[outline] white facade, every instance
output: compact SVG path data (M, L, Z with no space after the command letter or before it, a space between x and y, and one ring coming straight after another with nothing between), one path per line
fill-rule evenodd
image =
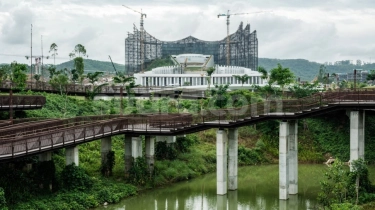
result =
M172 59L174 59L176 64L185 64L186 61L187 66L192 67L213 67L214 65L214 59L212 55L194 54L181 54L179 55L171 55Z
M208 86L208 80L209 78L205 72L193 74L180 74L181 70L181 66L169 66L165 67L160 67L156 68L151 71L143 73L133 74L136 79L136 84L143 86ZM232 75L237 75L242 76L246 74L251 77L243 84L244 86L259 85L263 85L265 81L261 80L261 73L252 70L248 68L233 66L219 66L215 66L215 72L211 76L211 85L219 84L226 84L242 86L241 82Z

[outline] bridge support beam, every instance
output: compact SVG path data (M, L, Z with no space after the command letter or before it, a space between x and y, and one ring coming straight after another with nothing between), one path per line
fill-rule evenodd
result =
M111 151L112 144L111 137L107 137L102 139L101 140L101 157L102 163L106 163L107 161L107 155L109 151Z
M228 129L228 142L229 152L228 167L228 171L229 187L228 185L229 190L237 190L238 186L237 184L238 168L238 128L233 128L235 129Z
M350 162L354 161L352 160L357 160L361 158L364 159L364 153L365 141L364 137L365 121L365 111L361 110L363 111L351 111L349 112L350 122ZM350 166L350 167L352 171L352 166Z
M132 137L129 135L125 135L125 161L124 159L125 165L125 176L128 177L129 175L129 171L131 167L132 163Z
M222 130L217 130L216 135L216 143L217 163L217 194L220 195L225 195L227 192L227 135L226 131Z
M69 164L75 163L76 166L80 165L79 164L79 155L78 146L74 146L74 147L67 148L65 149L66 161L66 165L71 165Z
M289 191L289 170L288 149L288 144L289 126L288 122L284 121L280 122L279 131L279 199L282 200L286 200L288 199Z
M145 146L146 152L145 150L146 155L146 159L148 167L149 170L151 174L153 173L154 165L155 143L155 138L154 138L150 136L145 136Z
M131 154L132 152L132 157L135 159L139 157L142 157L142 138L139 136L135 136L137 137L132 137L132 149Z
M298 122L295 120L293 120L288 122L289 128L288 142L289 162L289 194L298 194L298 140Z

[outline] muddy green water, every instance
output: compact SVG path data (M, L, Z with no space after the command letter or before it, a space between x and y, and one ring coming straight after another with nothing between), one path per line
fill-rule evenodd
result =
M314 209L316 202L316 198L320 188L319 182L324 178L324 172L328 167L323 165L299 165L299 194L291 196L288 201L280 201L278 198L278 165L255 166L243 167L239 168L238 175L238 191L228 191L228 195L222 196L216 195L216 173L210 174L195 179L182 182L160 188L142 192L137 196L123 200L119 203L96 209L119 210L204 210L210 209L227 210L268 210L276 209L289 210ZM375 180L375 168L373 165L370 169L370 174L373 184Z

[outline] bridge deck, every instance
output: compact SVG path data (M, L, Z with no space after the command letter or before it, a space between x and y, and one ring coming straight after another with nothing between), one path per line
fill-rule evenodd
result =
M0 161L34 154L75 145L103 138L103 137L123 134L140 135L175 135L191 133L212 128L229 128L238 127L272 119L279 119L283 120L294 119L298 119L314 115L318 115L338 110L347 109L374 109L375 105L375 91L349 91L338 93L328 93L316 95L302 99L293 100L267 101L242 107L228 109L212 110L204 110L200 113L196 114L189 114L185 113L177 114L149 114L127 115L112 115L84 117L80 117L65 119L53 119L39 121L34 123L26 122L0 128Z

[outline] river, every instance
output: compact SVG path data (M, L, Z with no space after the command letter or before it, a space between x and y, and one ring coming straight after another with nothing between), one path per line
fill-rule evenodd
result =
M198 178L142 192L137 196L122 200L120 203L98 208L96 210L165 210L217 210L272 210L276 209L281 210L314 209L317 203L317 195L320 190L319 182L324 179L324 173L327 168L325 165L303 165L299 164L299 194L290 196L289 200L281 202L278 198L278 187L279 183L278 176L278 165L268 165L240 167L238 173L238 191L228 191L228 195L222 196L216 195L216 173L208 174ZM370 178L373 183L375 182L375 168L373 165L370 169Z

